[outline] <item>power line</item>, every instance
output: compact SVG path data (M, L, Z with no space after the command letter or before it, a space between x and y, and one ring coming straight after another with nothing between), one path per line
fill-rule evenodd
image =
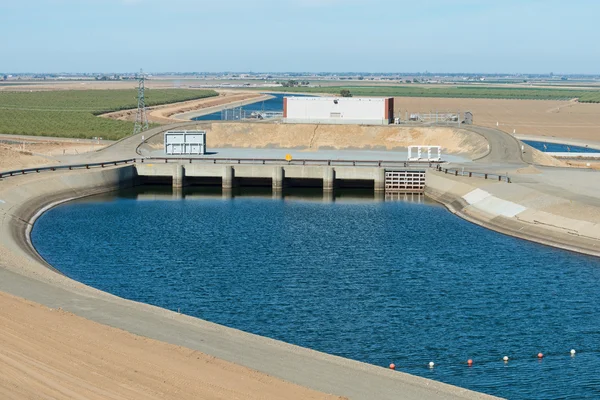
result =
M138 77L138 106L136 116L135 124L133 133L134 135L142 132L148 130L148 123L147 112L145 104L145 99L144 95L145 89L145 77L143 73L142 69L140 69L140 73Z

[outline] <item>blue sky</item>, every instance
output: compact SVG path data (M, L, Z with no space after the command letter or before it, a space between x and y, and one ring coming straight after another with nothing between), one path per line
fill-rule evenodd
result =
M456 1L428 0L415 1L393 0L194 0L26 0L16 1L0 0L0 72L133 72L143 67L145 71L272 71L449 72L600 73L600 0L557 1L553 0Z

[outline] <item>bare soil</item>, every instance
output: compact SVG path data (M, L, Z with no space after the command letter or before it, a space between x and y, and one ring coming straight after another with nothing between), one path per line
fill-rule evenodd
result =
M9 144L0 143L0 170L4 171L8 170L47 165L55 165L60 163L60 159L55 158L64 155L68 155L81 154L92 151L98 150L105 145L84 141L79 142L75 139L72 141L34 141L25 139L21 143ZM11 140L19 141L19 137L17 136Z
M115 399L171 399L175 400L210 399L339 399L339 397L322 394L272 377L247 368L223 361L199 352L134 335L127 332L90 321L59 309L50 309L32 302L0 292L0 398L8 400L39 399Z
M198 123L196 128L207 130L207 148L285 148L312 151L320 149L350 150L354 149L375 150L399 150L411 145L433 145L442 146L443 152L458 154L470 154L473 158L487 153L487 141L482 137L474 133L447 127L420 127L374 126L298 124L236 123L224 123ZM149 143L154 147L162 145L162 135L156 135Z
M48 163L50 161L43 157L33 155L33 154L26 151L14 150L1 145L0 146L0 171L5 171L23 168L43 165Z
M255 92L242 92L220 91L218 97L214 97L196 100L182 102L159 106L151 107L148 110L148 120L154 123L165 124L181 122L181 120L173 118L174 115L192 111L201 110L224 105L262 97L262 94ZM131 121L135 121L137 109L131 109L111 113L103 114L102 117L120 120Z
M579 103L575 101L517 100L481 99L423 98L414 98L400 97L395 99L395 113L403 118L408 113L444 111L473 111L475 125L497 128L507 133L528 134L554 137L590 140L600 140L600 104Z

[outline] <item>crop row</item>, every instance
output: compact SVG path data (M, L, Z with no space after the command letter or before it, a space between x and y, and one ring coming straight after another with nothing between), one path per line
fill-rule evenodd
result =
M133 131L133 122L112 120L95 116L104 113L137 107L137 90L85 90L80 91L19 92L0 92L0 133L70 137L79 138L102 137L106 139L118 139L126 136ZM171 103L216 96L216 92L209 90L166 89L146 90L146 104L150 106Z

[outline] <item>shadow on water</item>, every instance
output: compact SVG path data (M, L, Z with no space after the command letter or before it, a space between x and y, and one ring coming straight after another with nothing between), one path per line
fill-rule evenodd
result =
M79 200L77 202L106 202L124 199L147 201L161 200L174 201L184 200L221 199L225 200L237 198L250 198L279 199L287 201L338 202L368 202L401 201L415 203L426 203L432 205L438 204L421 194L376 193L372 190L361 188L347 188L337 189L333 192L325 192L320 188L312 187L298 188L300 187L286 188L282 191L275 192L269 187L238 187L228 191L216 186L190 186L179 189L175 189L167 185L141 185L138 186Z

